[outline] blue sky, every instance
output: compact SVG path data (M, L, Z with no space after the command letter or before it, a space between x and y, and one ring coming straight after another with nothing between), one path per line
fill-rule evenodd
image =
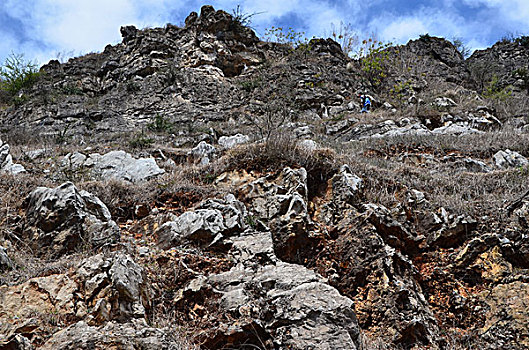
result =
M348 23L363 37L374 34L380 39L400 44L425 33L448 38L459 37L470 47L476 49L488 47L505 35L529 35L529 0L441 0L435 1L413 0L408 1L390 0L328 0L324 1L308 0L221 0L208 2L217 9L223 9L231 13L239 4L245 13L259 13L253 17L252 26L260 37L271 26L291 26L297 31L304 31L308 37L325 35L331 30L331 24ZM31 59L43 64L54 58L65 58L91 52L101 52L107 44L115 44L121 41L119 30L121 25L133 24L140 28L162 26L168 23L180 25L191 11L199 11L203 2L191 0L0 0L0 63L12 52L25 54L26 59Z

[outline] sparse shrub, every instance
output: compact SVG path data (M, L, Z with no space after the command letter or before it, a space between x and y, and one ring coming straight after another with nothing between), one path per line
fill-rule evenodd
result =
M359 42L359 38L357 34L352 27L351 23L345 24L342 21L337 28L332 22L331 24L331 30L329 36L333 38L337 43L339 43L345 55L352 56L356 47L358 46Z
M70 137L68 134L68 132L71 126L69 123L65 125L62 130L59 131L55 138L55 143L58 144L58 145L67 143L70 139Z
M245 91L250 92L257 88L261 85L262 81L262 80L259 76L259 78L240 82L240 84L241 88Z
M139 134L138 134L132 138L129 142L129 145L133 148L146 148L150 146L154 143L154 139L147 137L143 132Z
M167 120L164 116L160 114L156 114L156 115L153 122L148 124L147 127L150 131L159 132L171 132L174 126L171 122Z
M523 35L515 39L515 42L522 46L526 47L524 48L529 48L529 36L525 36Z
M384 43L372 38L363 40L362 45L357 54L359 58L364 79L374 88L377 89L381 87L388 73L386 65L389 58L389 52L387 49L392 46L392 43Z
M428 34L430 33L426 33L421 35L420 34L419 39L423 41L427 41L431 40L432 37Z
M61 92L67 95L83 95L83 90L80 88L76 86L71 84L67 84L61 88Z
M9 95L14 96L21 90L32 86L38 79L40 74L37 67L37 64L33 62L25 60L23 55L13 53L8 57L7 57L4 63L0 68L0 89L7 92Z
M236 5L238 6L234 9L232 11L233 20L238 23L242 26L251 28L252 18L256 15L261 14L259 13L248 13L244 12L240 5Z
M484 97L495 100L502 101L502 102L508 99L512 94L512 87L510 86L505 87L501 87L498 76L494 74L491 80L482 93Z
M308 40L305 35L305 32L299 32L295 31L291 26L287 29L281 27L277 27L273 26L265 30L265 36L264 34L265 41L272 42L276 42L282 44L288 45L291 49L295 49L302 45L308 45Z
M405 81L397 82L390 91L390 95L391 95L398 106L400 109L403 106L407 96L411 95L413 92L412 84L411 80L409 80Z

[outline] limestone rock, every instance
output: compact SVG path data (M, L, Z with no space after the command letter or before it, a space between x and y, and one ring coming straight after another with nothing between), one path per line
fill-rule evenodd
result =
M0 138L0 173L7 173L15 175L21 173L26 172L25 168L22 165L13 163L12 157L10 153L10 148L8 144L3 142Z
M148 284L143 274L142 268L133 261L131 257L122 253L117 253L109 257L99 254L89 258L81 263L76 273L76 279L85 299L88 303L87 307L93 309L93 316L99 321L118 320L122 321L134 318L146 318L146 311L150 306L150 295Z
M94 326L82 321L78 322L63 330L53 335L41 348L44 350L66 350L70 349L89 350L122 349L133 349L156 350L162 349L173 350L184 350L187 348L184 341L177 341L171 332L149 326L145 320L133 320L129 322L121 323L112 321L100 326Z
M24 232L29 244L41 255L49 254L57 256L80 249L86 244L93 248L97 248L109 243L115 242L119 237L119 228L113 220L107 207L95 196L85 191L79 191L72 183L68 182L54 189L39 187L30 193L27 200L26 216L24 222Z
M201 141L196 147L191 150L190 150L188 154L192 157L193 160L197 160L202 164L209 164L210 160L215 156L217 152L216 148L212 145L209 144L204 141Z
M155 233L158 244L161 248L166 249L187 242L193 242L203 245L210 245L220 241L234 232L243 231L246 226L244 219L246 216L246 210L243 204L236 200L233 195L229 195L223 200L208 200L198 205L195 210L188 211L179 216L176 220L164 223Z
M154 158L143 158L135 159L130 154L123 151L112 151L103 155L96 153L91 154L88 156L78 152L66 155L61 162L61 166L73 170L78 170L87 169L87 171L91 171L94 176L102 178L106 180L111 179L116 179L136 183L143 182L165 173L163 169L159 168Z
M359 198L363 184L362 179L352 173L348 165L343 165L340 169L339 173L337 174L331 179L333 191L333 201L336 203L341 203L353 205L358 203L356 203Z
M527 166L529 162L525 157L514 151L508 149L495 153L493 157L496 165L499 169L516 168Z
M237 135L229 136L224 136L220 137L218 141L219 145L225 149L230 149L236 147L237 145L246 143L250 140L249 136L241 134L235 134Z
M357 349L359 331L354 313L351 300L339 294L336 289L328 285L325 279L302 266L279 261L274 253L272 237L270 232L260 232L248 231L243 234L233 238L233 247L231 253L237 260L237 265L228 272L208 277L205 283L221 293L220 307L240 317L251 317L256 319L255 323L263 325L264 330L275 346L297 349L315 348L324 349ZM218 348L226 345L228 339L238 338L234 333L242 339L248 331L234 323L230 336L218 336L207 344L211 347ZM262 292L257 299L252 291L256 286Z

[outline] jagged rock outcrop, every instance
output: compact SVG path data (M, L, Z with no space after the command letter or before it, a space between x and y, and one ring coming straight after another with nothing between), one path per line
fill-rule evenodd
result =
M119 240L120 231L118 226L112 219L108 208L95 196L85 191L79 191L73 183L67 182L53 189L44 187L40 187L31 192L26 200L27 204L25 219L22 227L27 244L32 247L36 254L57 257L63 254L70 253L85 248L95 249Z
M524 193L527 150L527 37L477 52L467 61L448 40L426 36L383 52L381 76L370 77L362 61L349 58L332 39L314 39L296 49L288 44L262 42L234 16L205 5L199 13L190 13L183 27L145 28L121 27L122 42L65 63L53 61L42 67L41 80L19 93L16 103L0 107L0 126L33 176L0 176L0 186L7 194L0 199L0 244L0 271L0 348L32 349L181 348L170 330L153 328L161 320L187 329L190 339L205 348L318 349L362 349L363 332L402 349L466 347L518 349L527 347L527 280L529 265L529 204ZM27 193L42 183L60 185L65 177L73 181L122 179L78 184L104 197L108 208L96 197L68 182L55 188L38 187L22 203L16 192ZM9 146L0 141L0 172L16 173L23 168L14 164ZM373 102L373 113L360 113L356 92L368 93ZM82 261L65 272L62 261L80 257ZM25 146L25 135L38 136ZM57 162L57 151L69 154Z
M233 195L229 195L223 200L208 200L198 205L196 209L191 211L187 211L178 217L173 221L168 221L156 230L155 234L158 244L161 248L166 249L189 242L201 245L214 245L221 242L235 232L242 232L245 228L246 209L242 203L236 200Z
M87 156L79 152L67 154L61 161L61 165L65 168L71 171L86 171L91 172L94 177L98 177L105 180L112 179L116 179L136 183L145 181L165 173L165 171L158 166L154 158L142 158L136 159L131 155L123 151L112 151L103 155L96 153L92 153Z
M250 229L232 238L233 246L230 253L237 261L236 266L229 271L221 274L208 276L191 283L195 287L180 292L182 297L193 298L194 294L210 288L220 294L219 306L223 312L230 313L234 323L221 325L205 344L208 348L216 348L242 345L244 341L268 348L277 348L304 349L308 347L317 347L323 349L357 349L359 331L352 308L352 301L341 295L319 275L299 265L282 262L275 256L271 232L260 232Z
M33 278L20 285L0 287L0 346L7 346L5 342L16 343L15 336L27 337L33 342L41 341L43 336L48 335L49 329L46 322L55 322L62 326L73 321L82 320L89 325L96 326L113 320L122 322L145 318L150 305L149 285L143 273L143 269L127 255L120 252L107 255L99 254L81 261L74 271L66 273ZM89 341L81 334L77 334L77 341ZM54 316L55 321L46 319Z
M527 36L523 36L513 40L503 40L498 42L491 47L483 50L476 50L468 60L467 64L472 73L472 77L476 88L480 91L491 81L495 75L499 88L510 86L514 87L515 93L519 93L523 96L529 93L529 77L528 73L529 67L529 44L527 44Z

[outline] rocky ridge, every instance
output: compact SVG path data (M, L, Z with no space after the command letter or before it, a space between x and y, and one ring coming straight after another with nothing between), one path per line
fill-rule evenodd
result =
M1 135L10 145L0 142L1 187L0 254L0 349L204 348L273 349L454 349L478 347L485 349L522 349L529 346L527 312L529 253L526 235L529 221L526 176L529 157L526 94L519 71L528 61L528 49L518 41L500 43L465 60L448 40L426 36L388 50L387 75L382 84L370 82L359 61L349 59L332 39L316 39L297 49L285 44L263 42L229 14L204 5L200 13L190 13L183 28L176 26L139 30L131 26L121 28L123 42L61 64L54 60L41 68L43 75L33 88L21 92L22 102L0 109ZM477 75L480 61L498 75L499 87L513 86L507 103L482 93L493 79ZM361 115L355 93L366 90L374 99L374 112Z

